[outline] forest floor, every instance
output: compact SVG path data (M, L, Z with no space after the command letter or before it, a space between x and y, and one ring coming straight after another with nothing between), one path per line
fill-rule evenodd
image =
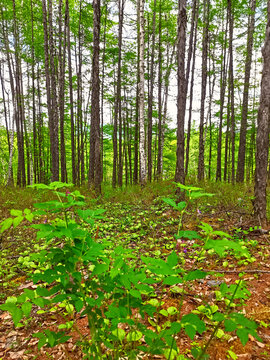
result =
M243 360L253 359L270 360L270 236L266 229L259 229L252 213L251 189L247 187L233 190L227 185L208 186L207 191L215 193L215 197L195 201L183 217L183 229L200 231L201 222L207 223L215 230L227 232L244 241L251 254L251 259L237 259L229 254L222 258L206 253L203 260L199 263L199 268L210 273L205 279L195 280L185 293L183 299L182 316L202 305L219 305L215 294L221 283L232 284L241 276L245 280L250 296L242 306L243 312L247 317L257 322L259 340L250 335L247 343L244 347L235 333L222 334L214 339L207 351L210 360L238 359ZM182 254L184 266L188 269L193 267L194 259L193 240L175 240L179 219L179 214L163 202L161 196L173 196L173 187L169 182L158 186L154 185L143 190L117 191L112 194L106 192L104 197L97 199L91 198L86 189L81 191L87 196L89 206L107 209L103 220L98 221L92 230L95 237L99 239L113 242L116 246L120 244L132 250L138 256L143 255L164 258L173 250ZM0 360L23 359L43 360L48 359L82 359L83 355L77 343L78 337L74 330L70 330L71 338L65 343L52 348L43 347L39 351L37 347L38 339L30 336L44 328L55 330L67 318L62 309L47 314L37 313L38 308L36 305L28 319L24 320L22 327L15 328L10 313L0 310ZM29 274L36 266L32 264L27 264L27 258L30 253L38 251L42 248L42 240L36 241L36 231L25 224L0 235L0 303L4 302L7 297L20 294L24 289L35 289L36 285L27 278ZM14 190L0 189L0 221L10 216L10 209L32 208L33 203L44 199L32 189ZM186 359L193 359L190 350L192 343L205 344L209 336L212 326L205 316L205 321L210 329L202 336L197 334L192 342L186 334L177 339L177 344ZM173 306L178 307L180 294L172 291L169 286L163 293L163 310ZM88 336L87 318L75 314L75 323L81 334ZM165 357L155 355L150 359L165 359ZM165 319L160 316L160 322L164 323Z

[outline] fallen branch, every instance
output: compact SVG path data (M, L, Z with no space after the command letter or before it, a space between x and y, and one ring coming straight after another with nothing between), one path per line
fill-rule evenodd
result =
M213 270L202 269L202 271L207 272L229 273L238 273L236 274L243 273L261 273L270 274L270 269L269 271L265 270L261 270L255 269L251 270L225 270L221 269Z

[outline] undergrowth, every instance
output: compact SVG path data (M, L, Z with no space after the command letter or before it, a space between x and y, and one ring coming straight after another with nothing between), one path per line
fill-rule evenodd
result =
M208 223L198 221L198 230L185 229L185 216L192 211L198 212L200 200L205 198L204 206L212 206L214 195L197 187L175 184L185 195L185 201L178 202L172 192L172 184L168 183L161 198L156 196L159 192L159 185L149 193L146 187L143 199L145 209L136 214L136 206L133 213L125 218L121 224L124 228L129 224L130 233L128 239L118 238L114 232L114 227L106 217L106 211L101 208L102 198L86 200L79 190L70 191L72 185L56 182L49 185L33 185L30 190L37 201L34 205L35 209L10 209L10 216L1 223L1 233L29 221L36 232L36 251L19 258L19 263L30 270L29 277L36 285L36 289L26 289L17 296L11 296L0 306L1 310L10 312L15 326L22 327L35 308L37 313L48 314L64 308L67 320L60 324L56 332L48 328L32 335L39 339L39 348L44 346L53 347L68 340L71 329L78 332L79 338L78 344L82 349L85 359L136 359L145 355L162 355L167 359L187 359L185 352L181 348L178 339L185 334L194 342L190 351L194 359L200 360L208 358L207 351L211 342L227 333L235 333L243 344L247 344L250 335L259 340L256 330L258 326L256 322L247 318L241 310L250 293L241 277L229 286L223 281L217 282L218 288L215 292L217 299L215 306L205 303L189 313L183 314L184 299L190 288L209 275L204 268L206 257L211 256L224 262L226 256L234 257L239 261L252 262L252 256L243 239L226 232L216 230ZM165 254L160 253L155 245L159 240L159 227L154 218L146 222L146 213L149 206L153 206L157 217L168 211L178 214L178 219L168 220L168 234L163 230L163 239L169 237ZM178 294L178 305L163 309L163 295L167 292ZM91 336L85 337L76 326L76 318L86 316ZM132 243L137 244L147 235L149 241L148 250L142 248L135 251L130 247ZM108 206L117 207L114 202L121 194L116 190L113 194L105 194ZM134 201L134 189L126 189L125 196L130 200L120 206L129 209L130 201ZM193 259L191 267L186 266L185 253L191 251ZM195 341L197 337L206 335L206 340L202 345ZM38 202L45 195L40 195L44 190L48 201ZM171 234L169 229L175 229L175 233ZM174 242L169 240L174 234Z

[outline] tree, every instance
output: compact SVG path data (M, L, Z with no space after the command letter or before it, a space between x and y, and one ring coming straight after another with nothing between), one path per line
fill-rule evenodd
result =
M206 86L207 84L207 68L208 46L209 24L209 14L210 0L204 0L203 7L203 32L202 55L202 70L201 93L200 117L199 134L199 148L198 171L198 180L204 180L204 143L205 109Z
M268 0L267 9L267 21L264 46L262 50L263 64L261 87L260 104L258 112L258 124L256 144L256 159L255 182L254 193L255 191L254 208L255 213L261 225L265 226L267 221L266 214L266 208L267 204L266 197L267 175L268 154L269 146L269 128L270 106L270 0Z
M152 41L151 48L150 69L150 75L149 73L150 81L149 89L148 102L148 164L147 162L148 168L148 181L151 182L152 178L152 143L153 115L153 101L154 79L154 62L155 48L156 16L156 0L154 0L153 16L152 29Z
M52 17L52 0L48 0L48 10L46 0L42 0L43 20L44 41L45 61L46 82L47 98L47 102L49 123L50 143L51 165L51 181L59 181L59 151L58 128L57 103L56 92L56 79L55 74L54 51L53 26Z
M185 179L184 156L184 124L185 120L186 98L186 89L185 66L185 57L186 35L186 26L187 22L186 7L186 0L179 0L178 17L178 31L177 54L177 62L178 66L177 73L178 88L177 103L177 157L176 164L175 181L179 182L184 183Z
M139 143L140 165L140 184L145 186L147 179L146 164L145 141L144 115L144 51L145 47L144 40L144 0L138 0L139 13L138 11L139 19L138 18L139 27L139 41L140 45L139 50L140 48L139 55L139 73L138 96L138 103L139 125Z
M93 0L93 14L94 18L93 29L93 48L92 71L92 79L91 116L90 144L89 169L89 175L88 180L89 186L93 186L97 193L101 193L101 183L102 179L101 164L100 139L100 105L99 101L100 97L99 90L100 92L99 64L99 56L100 50L99 46L100 36L100 0Z
M240 136L238 157L238 161L236 179L237 182L244 182L245 165L246 145L247 122L248 108L249 89L251 68L252 60L253 38L254 34L255 18L256 0L250 0L250 12L248 25L247 48L246 52L245 69L244 87L243 98L242 110L241 115L241 121Z

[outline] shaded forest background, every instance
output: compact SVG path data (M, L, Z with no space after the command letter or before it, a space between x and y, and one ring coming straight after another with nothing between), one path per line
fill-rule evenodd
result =
M0 183L22 185L59 180L80 185L87 182L100 190L102 181L116 186L173 177L184 183L186 176L232 182L253 181L255 169L256 135L262 65L261 48L264 42L267 14L266 1L244 0L201 0L183 1L159 0L134 2L125 0L113 1L60 0L1 1L0 28L1 61L0 66L1 93L0 162Z

